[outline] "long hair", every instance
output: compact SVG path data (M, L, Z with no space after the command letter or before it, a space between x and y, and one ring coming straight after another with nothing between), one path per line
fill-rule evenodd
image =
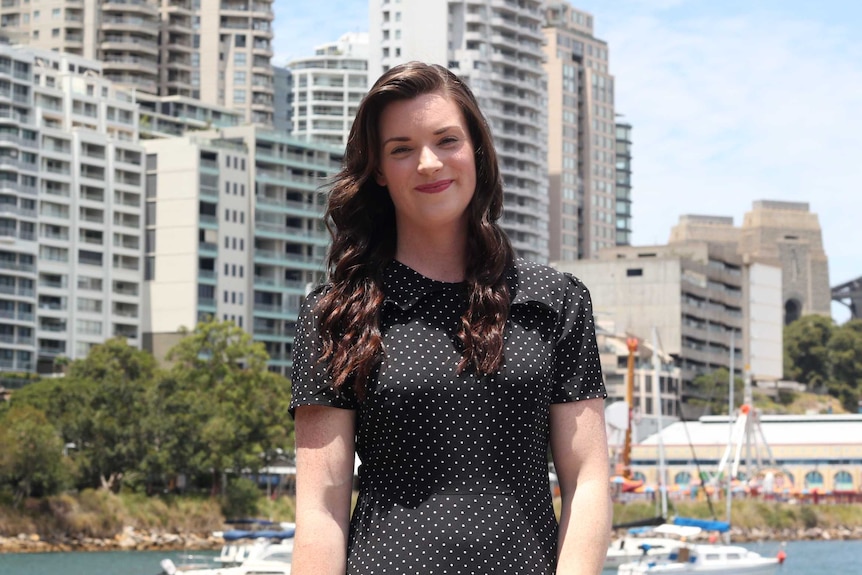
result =
M469 87L454 74L442 66L411 62L392 68L381 76L361 102L348 137L342 169L335 177L329 196L325 219L333 241L327 258L331 288L319 300L316 308L323 347L321 361L326 363L334 389L342 391L351 386L359 399L365 398L367 379L381 361L384 354L379 315L384 301L381 272L394 258L396 243L395 210L387 189L379 185L375 178L381 152L379 125L381 114L388 104L430 93L441 93L456 104L464 117L474 149L476 173L476 189L468 208L468 238L465 279L468 291L468 306L461 318L457 336L463 349L457 372L471 369L480 375L496 372L503 363L503 336L510 300L504 272L513 259L513 251L506 235L497 223L502 214L503 190L490 130Z

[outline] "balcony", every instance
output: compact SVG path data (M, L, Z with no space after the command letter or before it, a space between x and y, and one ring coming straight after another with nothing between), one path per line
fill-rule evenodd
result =
M290 227L281 224L257 221L255 227L256 236L287 240L291 242L311 244L321 246L327 246L331 240L326 232L314 230L308 230Z

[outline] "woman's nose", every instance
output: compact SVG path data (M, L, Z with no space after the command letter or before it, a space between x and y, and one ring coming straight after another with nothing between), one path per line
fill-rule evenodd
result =
M420 159L418 169L420 173L432 173L437 170L442 166L442 163L437 155L428 147L423 147L420 154Z

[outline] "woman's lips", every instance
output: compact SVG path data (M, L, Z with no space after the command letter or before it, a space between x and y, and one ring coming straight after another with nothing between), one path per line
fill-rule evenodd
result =
M453 180L448 179L446 180L442 180L427 184L420 185L415 188L418 192L432 194L441 192L445 190L452 184Z

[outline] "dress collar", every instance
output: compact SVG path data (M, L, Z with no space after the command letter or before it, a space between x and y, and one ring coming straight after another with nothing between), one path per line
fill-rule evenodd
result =
M517 257L513 264L506 270L506 280L512 295L511 305L517 305L535 303L542 305L553 311L558 311L567 282L561 280L564 275L548 267ZM431 279L423 275L397 260L392 260L382 273L383 287L385 296L384 303L392 304L405 311L409 310L425 297L433 293L453 289L466 291L466 282L449 283Z

